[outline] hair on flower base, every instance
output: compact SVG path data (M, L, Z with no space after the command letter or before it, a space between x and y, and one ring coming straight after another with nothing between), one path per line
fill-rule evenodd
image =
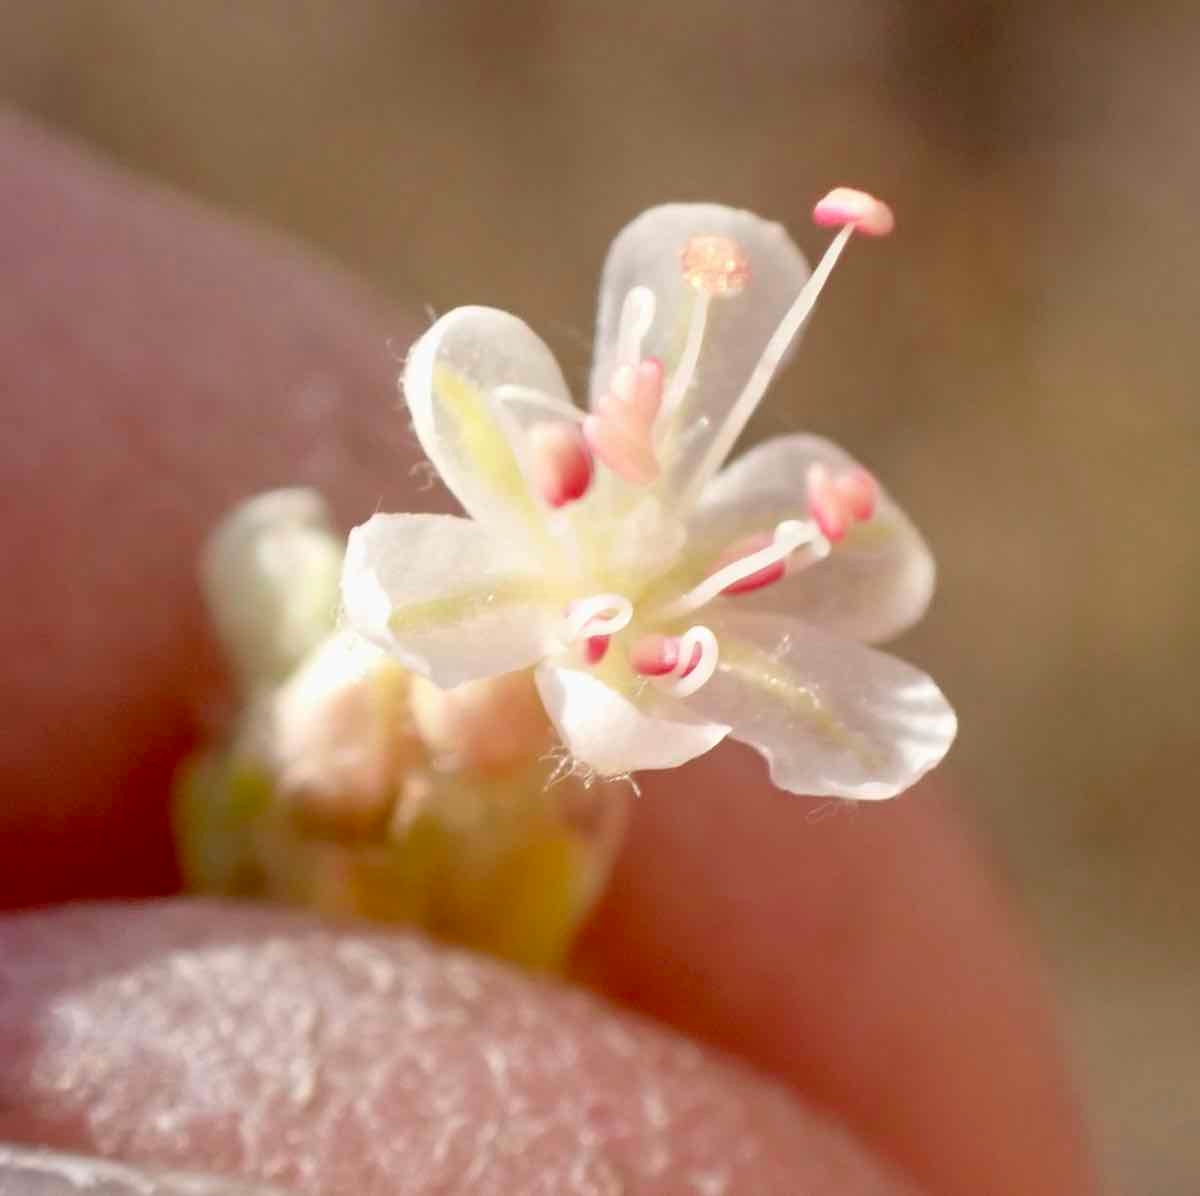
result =
M933 590L934 562L918 531L871 475L832 443L800 434L767 441L726 466L724 462L783 364L851 234L885 235L893 224L888 207L862 193L839 188L816 205L816 221L840 230L814 272L782 228L748 213L708 204L672 204L647 211L618 234L604 269L588 411L574 405L552 353L519 318L487 307L461 307L438 320L409 353L402 385L421 446L467 516L377 514L350 534L340 587L347 626L441 690L532 668L541 702L562 745L578 765L603 779L680 765L732 736L762 753L778 788L798 793L876 800L901 793L941 760L957 732L955 715L932 679L868 645L895 636L922 616Z

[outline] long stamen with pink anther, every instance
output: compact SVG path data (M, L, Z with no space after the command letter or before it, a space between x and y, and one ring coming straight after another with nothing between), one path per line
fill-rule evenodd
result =
M781 559L754 572L740 577L722 590L722 595L729 596L747 593L764 587L782 579L787 573L787 560ZM713 567L715 572L771 547L774 542L774 535L764 532L749 537L731 546L718 558Z
M624 629L633 618L633 607L629 600L620 594L604 593L591 596L571 603L566 614L563 630L563 637L569 644L581 638L609 637Z
M720 567L697 586L663 608L658 614L663 618L677 618L696 611L723 593L737 592L736 587L762 573L782 564L785 569L789 557L801 548L807 548L815 559L820 559L828 553L828 543L815 525L804 521L783 521L777 528L766 545Z
M894 215L889 205L865 192L851 188L839 187L831 191L814 206L813 221L821 227L837 227L850 226L865 235L879 237L888 235L893 231L895 223Z
M866 521L873 516L878 496L878 484L868 471L858 466L836 475L823 463L815 463L809 467L806 480L809 509L813 519L829 541L836 542L841 540L855 523Z
M707 326L709 305L712 300L736 296L744 290L750 279L749 261L742 247L731 238L715 235L698 235L690 237L681 251L681 269L685 280L696 292L688 318L687 333L682 353L669 382L663 408L669 413L677 409L689 390L694 379Z
M578 425L563 423L544 423L532 427L527 436L529 470L534 487L549 506L558 508L581 498L588 490L593 474L592 459L583 433Z
M792 342L811 314L817 300L853 233L858 230L869 236L884 236L894 228L894 218L888 205L864 192L837 187L814 206L814 220L821 226L840 226L839 231L769 340L759 360L732 406L729 415L713 439L684 496L689 503L729 454L766 390Z

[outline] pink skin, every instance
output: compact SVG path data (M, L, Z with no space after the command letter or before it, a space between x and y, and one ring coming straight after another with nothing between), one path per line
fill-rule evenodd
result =
M856 231L869 236L880 237L890 235L895 225L894 214L887 204L863 191L842 187L830 192L814 206L813 221L821 227L840 227L851 224Z
M211 903L76 908L0 920L0 1137L279 1182L308 1192L530 1191L522 1151L474 1151L450 1174L427 1097L444 1076L462 1080L447 1127L467 1135L551 1124L529 1147L545 1168L570 1168L589 1139L608 1165L632 1196L694 1194L717 1153L741 1167L733 1192L858 1196L901 1191L871 1158L885 1156L937 1194L1085 1196L1095 1190L1073 1095L1032 958L961 821L964 808L930 785L899 800L853 811L773 792L759 762L731 748L677 772L646 775L614 884L593 924L578 966L600 989L698 1037L684 1051L640 1017L406 936ZM426 509L440 497L407 489L412 441L388 414L396 380L393 345L415 331L352 282L285 242L229 222L159 187L140 183L8 115L0 115L1 226L0 363L9 392L23 398L21 437L0 438L0 475L11 493L37 496L0 521L0 551L11 562L0 625L0 671L11 702L0 750L0 900L9 905L164 892L174 883L164 793L219 673L195 583L195 557L207 529L240 497L284 480L322 488L347 526L377 508ZM555 1032L559 1051L516 1073L493 1070L536 1047L522 1026ZM717 1044L761 1068L756 1076L701 1043ZM657 1181L629 1171L652 1157L666 1161ZM486 1170L472 1189L463 1177L477 1157ZM555 1121L568 1103L581 1120ZM0 1154L0 1190L12 1178Z

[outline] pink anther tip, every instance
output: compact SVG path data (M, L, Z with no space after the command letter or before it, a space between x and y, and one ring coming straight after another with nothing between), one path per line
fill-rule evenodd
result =
M849 188L840 187L834 189L815 205L813 215L815 223L823 227L837 227L851 225L858 231L866 235L880 237L888 235L894 228L895 221L893 212L887 204L865 192Z
M583 435L577 426L564 424L556 425L548 423L534 426L529 432L530 464L535 486L549 506L558 508L582 498L590 486L593 470L592 459Z

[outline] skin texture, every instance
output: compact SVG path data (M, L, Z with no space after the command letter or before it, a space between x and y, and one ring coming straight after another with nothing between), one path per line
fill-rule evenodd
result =
M0 1137L72 1145L81 1134L102 1153L179 1166L200 1158L214 1171L248 1174L300 1191L532 1193L762 1194L900 1193L848 1137L799 1107L785 1091L681 1038L616 1012L580 990L538 984L478 956L436 950L418 939L325 925L286 914L167 903L126 909L84 906L12 920L2 938L0 1035L28 1044L0 1083ZM63 948L51 958L41 948L48 934ZM236 1097L236 1123L225 1105Z
M4 388L0 466L7 501L0 546L8 563L0 654L11 705L0 747L0 899L10 907L82 896L166 892L173 882L163 798L170 771L195 732L196 711L220 709L219 674L193 576L204 531L240 496L277 484L313 483L328 493L347 525L377 509L431 508L410 472L416 453L395 401L396 351L413 333L348 280L268 235L225 222L172 195L134 182L13 118L0 117L0 374ZM758 764L733 749L667 778L651 778L636 809L628 849L578 962L581 974L620 999L747 1058L788 1085L796 1100L784 1110L777 1090L713 1060L710 1098L760 1136L770 1185L735 1191L799 1191L856 1152L812 1115L819 1108L933 1192L1046 1196L1093 1191L1077 1114L1033 967L952 808L927 788L890 804L851 809L789 798L771 791ZM212 944L235 938L243 965L273 987L334 1005L348 983L333 937L293 918L282 961L246 930L255 918L208 905L191 911L165 905L16 918L0 943L25 942L26 970L9 972L0 1053L19 1047L22 1068L4 1091L1 1132L37 1141L53 1126L55 1146L272 1178L267 1152L237 1149L242 1091L204 1083L204 1101L180 1078L201 1122L177 1151L147 1140L143 1105L130 1098L96 1131L100 1091L71 1083L32 1088L88 1059L85 1041L121 1041L123 1076L148 1091L175 1067L161 1042L134 1049L149 1024L186 1053L231 998ZM615 1015L601 1005L507 975L487 987L479 1018L504 1020L502 1007L569 1012L568 1051L587 1059ZM147 1016L125 1022L103 980L104 960L130 939L146 948L122 966ZM380 947L392 962L418 960L438 992L461 959L399 937ZM334 1134L301 1182L311 1187L360 1163L364 1148ZM370 1064L339 1040L313 1048L324 1072L352 1088ZM396 1099L375 1132L377 1149L414 1138L418 1102ZM881 1191L878 1169L861 1157L840 1174L838 1192ZM645 1090L644 1076L615 1076L605 1098L623 1108ZM305 1118L270 1105L261 1124L304 1134ZM664 1045L653 1083L679 1083L677 1055ZM432 1047L433 1073L465 1065L443 1044ZM679 1159L700 1161L698 1139L667 1136ZM379 1028L399 1052L412 1029L400 1018ZM532 1078L529 1099L548 1101L564 1087ZM172 980L163 958L181 958L192 988ZM592 1075L567 1073L566 1090L588 1093ZM34 1092L41 1121L12 1120ZM42 1028L65 1024L75 1036L47 1041ZM405 1169L431 1166L415 1145Z

